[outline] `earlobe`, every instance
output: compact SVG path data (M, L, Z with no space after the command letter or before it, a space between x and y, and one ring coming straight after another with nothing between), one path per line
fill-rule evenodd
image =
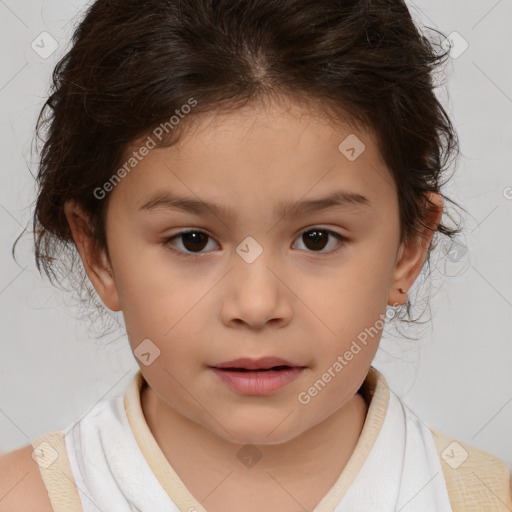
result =
M105 250L100 250L95 242L94 233L87 216L79 205L74 201L67 201L64 205L64 211L73 236L74 242L86 272L95 289L105 305L112 311L120 311L121 308L114 275L112 267Z
M407 291L411 288L421 271L433 236L436 231L442 216L443 204L441 196L438 194L430 193L429 197L431 204L429 208L425 219L423 219L423 228L419 234L402 243L397 254L397 259L391 287L388 298L388 304L392 305L403 304L407 298Z

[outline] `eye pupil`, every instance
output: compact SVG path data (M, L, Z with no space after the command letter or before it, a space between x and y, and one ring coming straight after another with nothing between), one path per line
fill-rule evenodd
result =
M199 232L195 231L195 232L182 233L181 235L184 247L188 250L192 251L196 250L200 251L206 246L207 242L208 235L204 233Z
M310 249L315 250L319 250L323 249L328 241L328 236L326 230L311 230L303 234L303 239L306 246ZM309 246L308 243L312 243L312 247Z

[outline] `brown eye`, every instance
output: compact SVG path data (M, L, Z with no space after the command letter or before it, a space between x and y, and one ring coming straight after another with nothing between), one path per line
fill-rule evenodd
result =
M163 245L178 253L185 255L190 255L196 253L201 255L201 252L208 244L210 237L207 233L196 230L189 231L184 231L164 240ZM180 241L183 248L177 247L176 246ZM175 238L177 242L174 242Z
M334 249L330 251L322 251L328 245L330 237L336 238L339 241L345 241L344 237L330 230L322 228L314 228L302 232L299 238L304 244L308 251L319 252L332 252L336 250L340 244L335 244Z
M187 232L181 234L183 244L186 249L193 252L202 250L207 244L207 237L209 236L204 233L200 232Z
M210 240L213 240L208 233L197 230L191 230L187 231L183 231L163 240L162 245L176 253L183 256L189 256L200 255L209 252L204 250ZM343 244L346 238L333 231L322 228L314 228L302 232L299 239L305 246L307 252L316 252L321 254L325 253L328 254L337 251ZM328 246L331 241L332 250L323 250ZM339 242L333 244L334 238Z
M316 230L303 233L302 238L307 248L315 251L321 250L325 247L328 241L329 236L325 231L319 230Z

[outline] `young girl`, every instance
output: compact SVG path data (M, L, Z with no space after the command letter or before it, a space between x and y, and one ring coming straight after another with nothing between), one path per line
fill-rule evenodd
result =
M508 469L501 460L425 425L404 406L372 364L385 323L410 317L408 294L440 236L453 237L458 231L444 225L441 179L458 141L450 121L434 93L432 73L445 56L417 30L402 0L96 0L76 30L72 47L54 70L52 93L37 124L49 123L38 176L39 191L35 214L36 261L54 283L65 269L83 276L73 264L78 257L101 302L110 310L122 312L131 348L140 368L121 397L101 400L90 412L63 431L50 432L0 459L0 510L143 512L313 511L318 512L455 512L512 510ZM69 260L62 256L69 247L76 249Z

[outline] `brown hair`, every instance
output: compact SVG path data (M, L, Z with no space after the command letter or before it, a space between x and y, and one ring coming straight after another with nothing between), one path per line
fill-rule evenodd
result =
M88 213L98 247L107 250L104 226L108 197L101 201L93 192L110 180L123 161L128 148L170 118L193 98L196 104L176 128L183 128L199 113L236 109L251 100L278 95L300 98L324 108L326 115L333 115L371 129L397 186L402 241L416 233L429 206L426 196L427 192L440 192L442 178L449 165L451 155L458 152L458 139L449 118L435 94L434 71L446 58L449 50L427 39L416 26L403 0L97 0L90 6L74 32L71 47L54 69L51 92L39 115L36 131L43 144L37 178L38 192L33 221L37 269L44 272L53 284L62 284L65 278L72 279L83 300L89 299L99 311L107 309L97 299L81 265L74 267L79 259L62 205L72 198ZM441 222L436 231L451 238L459 232ZM175 129L158 144L173 144L182 130ZM399 312L411 319L409 300ZM426 257L430 264L431 246Z

